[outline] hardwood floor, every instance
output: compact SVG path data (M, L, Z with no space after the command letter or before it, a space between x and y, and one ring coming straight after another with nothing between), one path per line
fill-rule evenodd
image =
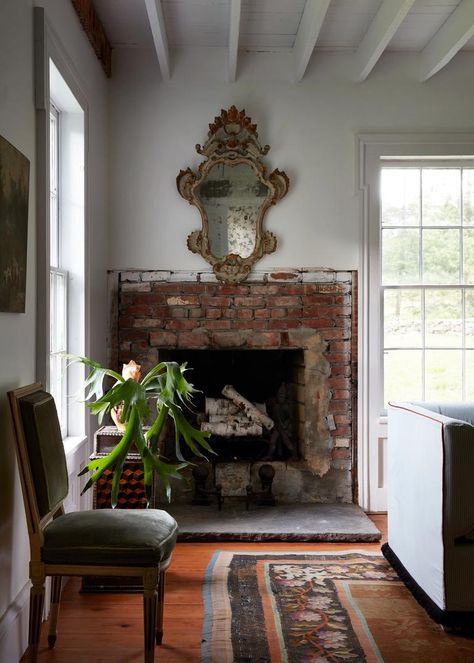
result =
M39 663L143 663L143 632L142 599L140 594L79 594L80 581L75 579L69 582L63 593L58 624L58 638L54 650L47 650L47 624L43 625L39 657ZM201 635L203 615L202 598L202 582L209 561L216 550L308 550L312 551L331 550L365 549L372 551L379 550L381 544L315 543L182 543L177 545L171 567L167 574L164 634L163 644L155 650L156 663L198 663L200 659ZM372 515L372 519L386 539L386 515Z

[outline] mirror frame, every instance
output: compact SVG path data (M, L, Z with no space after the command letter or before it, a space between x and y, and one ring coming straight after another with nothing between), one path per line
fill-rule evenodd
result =
M207 159L199 165L197 174L189 168L180 171L177 177L177 188L182 197L197 208L201 214L202 228L191 233L187 239L187 245L190 251L201 255L212 267L217 279L229 283L237 283L246 279L255 263L265 254L270 254L276 250L277 240L274 234L264 228L264 218L268 208L275 204L286 195L289 185L289 180L285 172L275 169L267 176L267 169L261 158L268 153L270 145L261 146L258 140L257 127L246 114L245 110L239 111L234 105L227 110L223 109L209 126L208 138L204 145L196 144L196 151ZM263 184L267 186L269 192L259 209L256 221L254 249L249 256L243 257L235 253L230 253L222 257L215 256L211 250L209 238L209 222L207 212L198 192L199 185L205 181L210 170L218 163L234 166L240 163L249 165Z

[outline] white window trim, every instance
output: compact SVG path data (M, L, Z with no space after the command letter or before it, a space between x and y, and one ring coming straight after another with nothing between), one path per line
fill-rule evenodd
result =
M360 224L359 295L359 345L358 442L359 502L364 509L372 511L386 511L386 477L385 454L387 431L387 420L377 410L377 391L380 387L382 377L381 346L381 316L379 278L380 261L379 246L380 224L380 170L384 157L390 160L435 158L447 156L462 159L474 156L474 134L470 133L438 133L402 134L361 133L356 136L356 189L360 194L360 204L361 220Z
M84 135L85 147L84 162L85 172L88 173L88 106L87 99L74 66L64 47L47 20L44 8L34 7L35 47L35 91L37 154L36 183L37 237L37 337L36 370L37 380L43 384L47 385L50 340L49 335L49 117L51 100L50 95L49 62L53 62L84 112ZM89 355L90 339L90 283L88 182L86 177L84 183L84 231L85 235L84 280L85 354ZM64 440L68 461L76 456L77 450L84 445L87 457L89 450L87 442L91 439L92 426L90 418L85 412L84 435L69 437ZM90 502L81 498L81 505Z

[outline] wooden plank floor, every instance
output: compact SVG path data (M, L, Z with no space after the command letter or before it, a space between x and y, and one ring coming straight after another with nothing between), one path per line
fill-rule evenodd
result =
M143 623L141 594L82 594L78 593L80 581L76 579L69 582L63 593L58 625L58 639L53 651L47 649L47 625L43 627L40 646L39 663L143 663ZM163 645L156 649L155 657L156 663L198 663L200 658L201 634L203 617L202 586L205 570L215 550L279 551L288 550L310 551L362 549L370 551L378 551L381 544L315 543L222 543L182 543L177 545L171 566L167 574L164 634ZM372 519L386 538L386 516L374 515Z

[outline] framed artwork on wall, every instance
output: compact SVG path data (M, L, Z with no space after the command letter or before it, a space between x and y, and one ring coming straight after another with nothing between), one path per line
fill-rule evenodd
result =
M30 163L28 159L4 138L0 135L0 242L2 249L0 253L0 312L25 312L26 275L27 261L28 204L29 200L29 179Z

